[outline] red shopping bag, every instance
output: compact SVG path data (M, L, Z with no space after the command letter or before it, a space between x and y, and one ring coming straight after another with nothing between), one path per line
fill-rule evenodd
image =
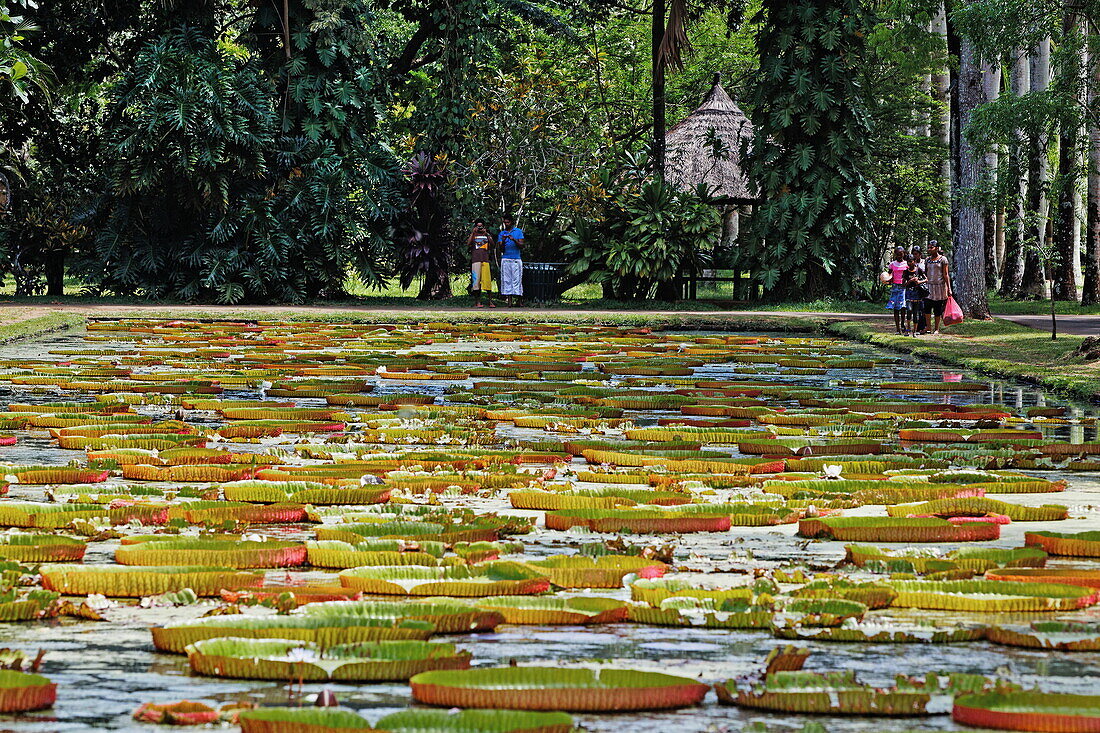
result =
M948 297L945 307L942 321L945 326L955 325L963 322L964 318L962 311L953 297Z

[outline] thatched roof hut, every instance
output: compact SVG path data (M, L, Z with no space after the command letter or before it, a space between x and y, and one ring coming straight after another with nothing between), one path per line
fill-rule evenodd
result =
M713 87L705 97L702 104L687 117L666 132L666 178L677 186L694 189L699 183L705 183L729 204L750 204L759 201L754 188L741 168L740 153L743 139L751 139L753 132L752 123L721 86L720 75L716 73Z

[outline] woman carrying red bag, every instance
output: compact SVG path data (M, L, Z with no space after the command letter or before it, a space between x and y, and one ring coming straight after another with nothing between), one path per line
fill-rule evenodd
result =
M925 274L927 278L926 286L929 292L926 302L927 312L934 316L934 324L933 335L939 335L941 324L948 299L952 297L952 290L949 264L948 260L942 253L936 240L932 240L929 244L929 255L925 260Z

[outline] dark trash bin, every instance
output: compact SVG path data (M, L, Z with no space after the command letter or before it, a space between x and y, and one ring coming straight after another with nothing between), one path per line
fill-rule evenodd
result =
M565 265L561 263L548 263L524 262L523 279L524 297L531 300L542 301L557 300L560 296L558 281L561 273Z

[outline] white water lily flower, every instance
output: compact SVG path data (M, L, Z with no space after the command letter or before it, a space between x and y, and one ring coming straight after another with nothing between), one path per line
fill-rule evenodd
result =
M89 594L85 601L86 605L93 610L98 611L103 611L115 607L117 604L109 599L104 594Z
M823 468L825 478L831 480L836 480L841 478L841 474L843 469L843 465L831 464L825 464Z
M312 662L317 661L319 657L316 651L312 649L304 647L289 649L286 654L286 658L292 662Z

